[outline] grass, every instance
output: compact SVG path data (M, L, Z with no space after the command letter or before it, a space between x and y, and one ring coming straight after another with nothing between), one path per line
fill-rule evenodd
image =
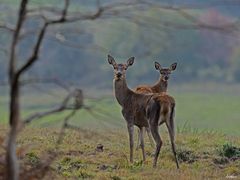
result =
M146 145L146 150L147 158L145 162L142 162L141 150L134 151L134 163L130 164L128 158L129 155L128 138L125 130L113 129L106 132L101 132L81 129L80 131L67 131L63 142L59 148L57 157L51 165L51 170L46 174L46 179L52 178L57 179L135 179L223 179L227 176L240 177L240 158L233 160L224 156L228 160L222 161L223 156L221 152L226 151L225 145L230 143L236 147L240 147L240 143L239 138L230 137L222 134L207 134L178 133L176 141L179 161L180 161L180 170L177 170L174 161L168 136L165 132L162 133L163 145L156 170L152 168L152 155L154 151L147 138L145 139ZM19 153L21 164L29 167L36 167L45 160L51 150L55 149L55 144L59 130L58 128L41 128L27 127L20 135L18 139L18 147L25 147L21 154ZM100 143L103 147L103 151L95 150ZM4 136L6 128L1 128L0 136Z
M95 113L93 116L84 110L80 110L75 117L71 119L71 123L82 128L78 131L67 131L63 142L59 148L57 157L51 165L50 171L46 174L46 179L115 179L115 180L124 179L223 179L231 177L240 178L240 159L239 155L240 147L240 123L239 119L240 115L239 108L240 96L231 87L227 88L207 91L205 90L199 91L188 88L177 87L170 90L176 99L177 105L176 119L177 129L176 138L177 152L180 163L180 170L176 169L167 132L164 126L159 129L163 140L163 145L158 162L157 170L152 168L152 162L154 149L151 147L147 137L145 138L147 159L143 163L140 149L134 152L134 164L129 164L129 146L126 125L120 113L121 109L113 97L109 97L98 99L86 99L85 104L91 107ZM58 114L48 117L33 123L21 132L18 139L18 155L21 163L21 167L32 168L36 168L46 160L52 150L54 150L63 116L68 112ZM64 98L64 93L52 90L50 94L41 94L25 93L22 97L22 101L23 117L37 111L42 111L53 107ZM6 137L7 127L6 123L8 116L7 108L8 100L6 96L0 95L0 143L2 142L1 137ZM103 147L103 151L96 150L100 143ZM0 148L0 163L4 150ZM4 168L0 166L0 176ZM135 144L137 138L135 130Z
M176 108L176 124L178 132L189 131L193 132L199 131L204 133L208 131L215 132L219 132L231 135L240 135L240 113L239 109L240 105L240 95L234 92L234 88L230 86L223 91L218 87L219 92L212 90L199 92L192 89L188 89L174 88L170 89L171 94L175 97L177 105ZM96 129L108 129L113 127L118 128L125 128L125 122L122 117L121 110L114 97L109 97L99 99L87 99L85 102L86 105L91 106L95 113L93 116L84 110L79 111L75 117L70 122L85 128ZM53 95L43 94L38 94L26 93L22 99L23 117L37 111L40 111L54 107L62 100L64 96L62 92L51 91ZM55 127L60 125L62 118L67 112L56 115L50 116L32 124L34 126L48 127L50 126ZM0 123L6 123L8 118L7 108L8 102L7 98L3 94L0 98Z

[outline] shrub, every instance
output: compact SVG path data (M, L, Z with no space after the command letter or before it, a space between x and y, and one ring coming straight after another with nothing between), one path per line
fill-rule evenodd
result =
M223 144L219 149L218 147L218 152L220 156L229 158L230 159L234 160L240 158L240 148L237 147L232 145L233 144L227 143L225 144Z

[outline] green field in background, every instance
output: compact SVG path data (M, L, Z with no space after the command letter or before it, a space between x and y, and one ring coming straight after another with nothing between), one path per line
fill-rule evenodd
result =
M177 105L176 108L176 125L178 131L215 131L225 133L231 135L240 135L240 97L237 93L217 92L192 92L176 89L173 88L172 93L176 100ZM83 109L78 112L76 116L71 119L71 123L86 128L93 129L124 128L126 124L122 117L120 107L113 96L108 96L106 97L91 99L86 99L85 104L91 107L92 113L89 112ZM23 118L30 114L37 111L43 111L47 109L55 107L64 97L64 94L55 91L51 94L37 94L25 93L22 98ZM32 126L39 126L43 127L54 126L59 126L62 122L63 118L68 112L64 112L39 120L36 122L32 123ZM1 96L0 107L0 123L6 123L8 116L7 110L8 102L7 97ZM231 91L231 88L225 88L226 91Z

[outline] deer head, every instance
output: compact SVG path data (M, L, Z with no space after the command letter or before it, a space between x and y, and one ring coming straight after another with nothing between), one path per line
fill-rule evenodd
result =
M160 64L161 63L155 62L155 66L156 70L159 70L160 74L160 78L164 81L168 81L168 80L170 76L171 72L175 70L177 66L177 63L173 63L169 68L162 68Z
M126 71L128 68L128 67L133 65L134 61L134 57L132 57L128 59L126 64L117 64L113 57L109 55L108 56L108 60L109 64L111 64L113 66L114 70L114 78L116 81L121 80L125 78L126 78Z

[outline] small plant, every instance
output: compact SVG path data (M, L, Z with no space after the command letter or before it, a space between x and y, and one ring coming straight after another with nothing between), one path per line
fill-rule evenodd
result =
M113 176L109 177L113 180L121 180L121 178L120 177L115 175L116 176Z
M228 159L235 160L240 158L240 148L237 147L232 145L233 144L227 143L225 144L224 144L217 150L220 156L230 158Z
M33 152L29 152L31 153L27 153L26 156L28 161L31 165L36 166L40 163L40 158Z
M89 172L83 171L79 171L78 174L78 178L83 179L92 179L95 177L93 175L88 173Z
M222 165L228 164L229 162L228 158L224 157L219 157L214 159L213 160L213 161L215 164Z
M187 150L181 150L177 152L177 156L179 161L181 162L192 163L196 161L197 160L197 156L195 155L194 155L193 151Z
M85 176L80 173L85 171L81 171L84 170L87 168L87 165L83 163L82 162L82 161L74 159L72 159L68 157L64 157L57 165L56 167L58 172L64 176L66 177L70 177L74 176L75 173L78 173L79 176Z
M143 165L143 161L135 161L133 164L129 165L129 169L133 170L137 170L141 169Z

